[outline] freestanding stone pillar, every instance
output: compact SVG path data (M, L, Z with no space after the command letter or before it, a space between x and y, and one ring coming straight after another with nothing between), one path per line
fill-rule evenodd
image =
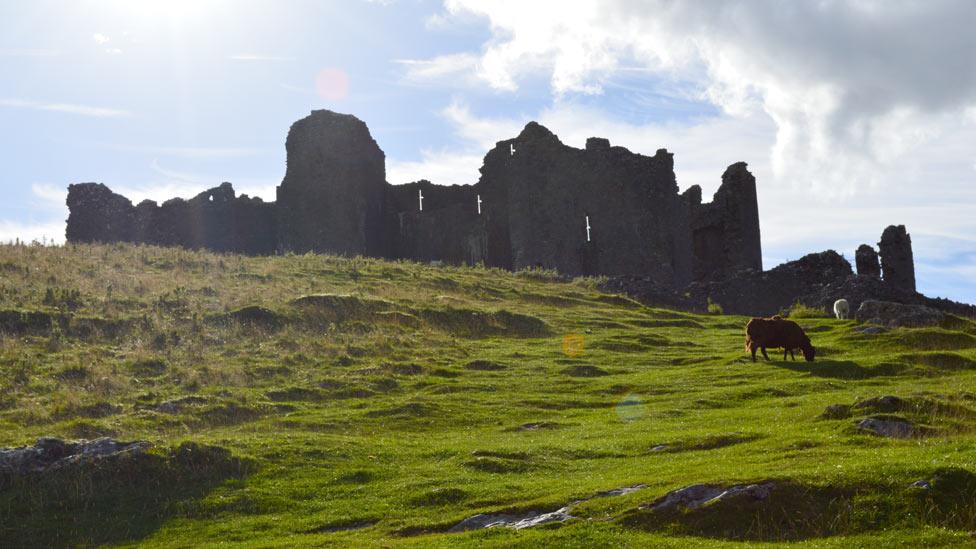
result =
M904 225L892 226L885 228L878 246L880 251L883 280L887 283L899 288L912 291L916 290L913 255L910 236Z

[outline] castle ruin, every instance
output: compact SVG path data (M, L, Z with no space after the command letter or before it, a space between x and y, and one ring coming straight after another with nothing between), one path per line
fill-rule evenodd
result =
M479 181L471 185L438 186L426 180L395 186L386 182L384 153L370 135L367 125L355 117L320 109L293 124L286 139L287 167L274 204L236 194L228 182L188 200L144 201L137 206L99 183L69 185L67 235L68 242L130 242L198 248L258 255L306 251L489 266L515 270L536 267L556 270L565 275L643 275L669 288L682 288L692 282L721 278L743 270L762 271L756 182L743 162L728 167L711 203L702 203L701 188L695 185L679 195L673 165L673 155L662 148L652 156L639 155L600 138L589 138L584 149L569 147L545 127L530 121L518 136L498 143L485 157Z

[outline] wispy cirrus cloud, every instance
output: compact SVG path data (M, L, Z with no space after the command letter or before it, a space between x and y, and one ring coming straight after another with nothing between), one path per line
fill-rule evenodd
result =
M127 197L135 203L148 198L159 202L175 197L190 198L225 181L231 181L237 194L247 194L252 197L259 197L269 202L276 199L276 187L280 180L276 178L232 177L230 178L186 171L164 167L158 160L153 160L149 168L161 178L148 184L137 186L125 186L113 187L114 191Z
M126 110L86 105L65 103L47 103L35 101L10 98L0 98L0 107L24 109L64 113L99 118L118 118L131 116L130 112Z
M478 80L475 76L479 62L479 56L472 53L457 53L438 56L430 59L396 59L392 61L404 68L404 80L409 83L420 84L476 84Z
M162 156L167 156L194 159L212 159L252 157L270 152L262 149L246 147L190 147L125 145L121 144L100 144L96 147L125 152L138 152Z
M66 211L66 207L67 187L46 183L33 183L31 186L32 193L42 204L48 208L52 208Z
M58 50L25 48L8 48L6 49L0 48L0 57L53 57L61 55L62 52Z
M111 37L102 33L94 33L92 36L93 41L100 46L104 46L104 52L111 55L119 55L123 53L122 49L116 46L109 46L108 44L113 41ZM125 37L128 33L124 33Z
M22 242L30 242L35 241L56 244L64 243L65 237L65 221L20 222L0 220L0 243L9 243L18 240Z
M253 53L240 53L238 54L233 54L228 56L228 59L239 61L254 61L258 62L263 61L269 62L278 61L284 61L293 60L293 57L263 54Z

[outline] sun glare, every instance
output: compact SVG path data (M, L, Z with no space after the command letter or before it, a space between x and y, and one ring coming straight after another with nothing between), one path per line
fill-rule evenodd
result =
M227 3L223 0L146 0L132 1L115 0L107 3L112 11L124 20L153 20L158 21L188 23L202 20Z

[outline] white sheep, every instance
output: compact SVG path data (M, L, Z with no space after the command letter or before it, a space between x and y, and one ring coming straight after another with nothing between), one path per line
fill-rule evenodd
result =
M835 315L837 319L845 320L849 317L850 307L848 301L842 298L835 301L833 308Z

